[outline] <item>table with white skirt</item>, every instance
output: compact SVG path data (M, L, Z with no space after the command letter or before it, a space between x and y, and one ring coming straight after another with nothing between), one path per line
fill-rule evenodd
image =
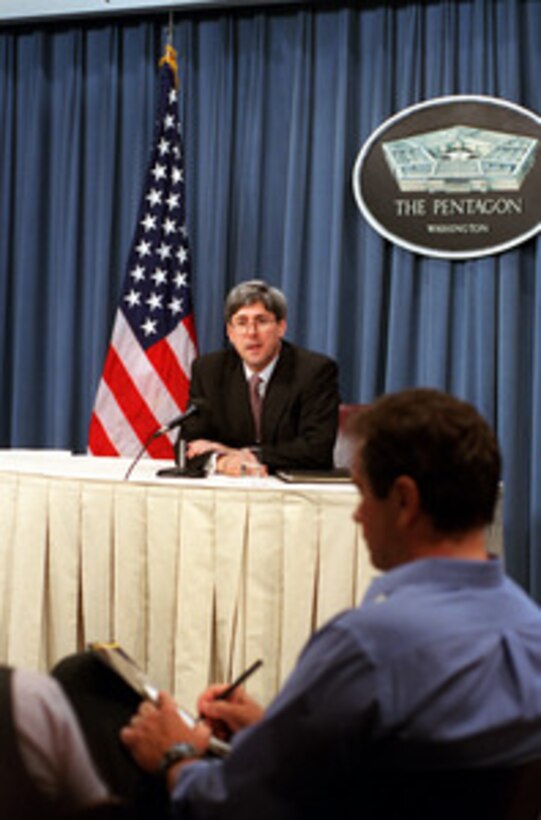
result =
M274 477L171 479L155 477L162 463L148 459L141 461L125 481L129 460L75 456L63 451L28 451L0 450L0 661L45 670L62 657L95 641L117 641L146 671L155 685L171 691L185 707L194 709L197 696L210 681L228 681L260 656L265 664L249 682L249 692L265 704L274 696L311 632L336 613L358 603L374 574L360 529L352 520L358 494L353 484L287 484Z

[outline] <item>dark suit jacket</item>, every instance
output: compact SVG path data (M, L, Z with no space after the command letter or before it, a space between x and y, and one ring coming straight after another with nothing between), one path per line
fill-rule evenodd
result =
M261 421L261 461L272 471L283 468L327 469L332 467L333 449L337 430L339 401L337 364L332 359L296 346L284 341L277 364L265 391ZM205 399L204 410L186 420L183 426L183 436L188 441L199 438L211 439L232 447L253 447L256 443L248 389L242 362L235 350L231 348L203 356L194 362L191 377L190 400Z

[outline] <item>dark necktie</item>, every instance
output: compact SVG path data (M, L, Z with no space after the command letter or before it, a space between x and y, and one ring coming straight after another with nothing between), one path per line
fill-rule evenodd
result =
M249 380L249 387L250 401L256 435L256 441L259 442L261 433L261 421L262 399L260 392L260 385L263 381L258 374L252 374Z

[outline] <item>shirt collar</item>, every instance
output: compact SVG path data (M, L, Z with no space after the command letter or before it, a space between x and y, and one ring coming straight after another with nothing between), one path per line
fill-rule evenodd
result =
M279 354L277 354L273 360L261 371L260 370L257 374L261 379L264 384L265 389L273 373L279 358ZM249 381L251 376L254 375L254 371L249 368L244 361L242 362L243 366L245 375L247 381Z
M449 587L466 585L470 587L484 588L495 587L501 584L504 578L503 566L499 559L495 558L484 561L469 560L446 558L427 558L412 561L395 568L376 578L371 584L367 591L362 603L369 603L389 597L406 586L426 585L435 584L445 587Z

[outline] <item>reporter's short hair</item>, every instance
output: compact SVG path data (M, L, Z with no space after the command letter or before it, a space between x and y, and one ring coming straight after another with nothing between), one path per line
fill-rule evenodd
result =
M448 394L434 389L417 388L383 396L361 412L352 422L352 431L358 438L357 465L363 472L373 493L379 498L386 498L396 478L402 475L410 476L417 484L423 511L429 515L436 530L445 534L456 534L485 526L492 522L497 501L501 474L501 456L496 436L486 421L472 405Z
M284 294L277 288L270 286L264 280L253 279L238 284L232 288L226 298L224 311L226 324L230 322L232 318L242 307L260 302L264 304L265 308L275 316L278 321L285 319L287 315L287 303Z

